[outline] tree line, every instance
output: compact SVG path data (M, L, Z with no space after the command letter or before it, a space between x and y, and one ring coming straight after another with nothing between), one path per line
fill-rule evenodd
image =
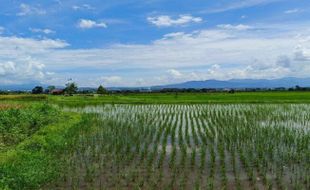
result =
M54 94L64 94L70 95L77 94L79 89L76 83L74 82L69 82L71 83L67 83L65 88L63 89L56 89L56 87L54 86L49 86L45 89L41 86L37 86L32 89L32 94L53 94L55 93L53 92L58 92ZM97 88L96 93L99 94L106 94L109 92L101 85Z

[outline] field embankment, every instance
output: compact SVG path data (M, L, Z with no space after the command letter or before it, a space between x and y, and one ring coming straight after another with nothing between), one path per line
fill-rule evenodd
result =
M289 92L237 92L233 94L223 92L209 93L134 93L112 94L100 96L98 95L85 95L63 96L41 95L0 95L0 101L11 101L27 102L42 101L64 106L81 106L105 104L215 104L227 104L250 103L268 103L266 104L275 103L310 103L310 92Z
M227 104L250 103L268 103L266 104L275 103L310 103L310 92L238 92L234 94L224 93L147 93L125 94L116 94L101 96L72 96L68 97L60 96L49 96L48 101L59 105L70 106L83 106L87 105L110 104L215 104Z
M0 189L10 190L11 189L37 189L56 179L64 172L65 153L68 148L75 145L75 139L81 131L86 130L85 126L90 126L84 122L90 118L84 117L76 113L64 113L55 108L48 105L39 104L21 109L19 108L11 108L0 111L1 142L2 150L0 153Z
M42 101L47 99L47 95L39 95L25 94L22 94L18 95L0 95L0 100L1 102L8 101Z

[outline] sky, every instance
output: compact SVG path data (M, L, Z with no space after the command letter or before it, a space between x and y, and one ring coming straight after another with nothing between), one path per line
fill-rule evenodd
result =
M310 0L104 0L0 0L0 85L25 84L37 84L64 85L70 78L80 86L95 87L102 84L107 87L116 86L147 86L178 83L186 81L216 79L221 80L250 78L255 79L270 79L286 77L310 77Z

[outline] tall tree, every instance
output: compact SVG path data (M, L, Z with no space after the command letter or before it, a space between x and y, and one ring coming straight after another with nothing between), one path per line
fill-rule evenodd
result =
M57 88L54 86L48 86L46 90L45 89L45 93L50 93Z
M66 85L65 92L70 95L75 94L76 94L78 90L78 85L77 87L76 83L72 82L68 82Z
M42 86L37 86L32 89L32 94L42 94L44 89L43 88Z
M97 90L97 94L106 94L107 92L107 90L101 85L100 85Z

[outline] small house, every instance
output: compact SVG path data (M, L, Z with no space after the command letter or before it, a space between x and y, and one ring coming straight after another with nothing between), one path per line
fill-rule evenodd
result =
M64 90L62 89L55 89L51 91L50 94L55 95L60 95L64 94Z

